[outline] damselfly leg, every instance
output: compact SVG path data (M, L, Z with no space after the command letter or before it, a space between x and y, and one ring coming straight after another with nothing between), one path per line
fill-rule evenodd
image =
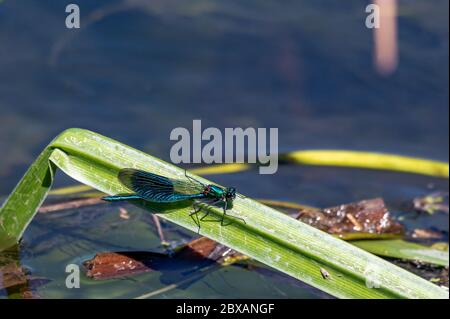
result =
M232 224L232 222L225 224L224 219L225 221L225 216L241 220L246 225L246 221L242 218L229 214L225 213L228 208L227 202L222 199L207 201L203 201L200 203L194 202L193 206L194 210L190 214L190 216L194 221L198 227L198 234L200 230L200 222L220 222L222 227L228 225ZM223 203L223 216L219 219L206 219L210 214L209 208L214 207L218 207L216 206L221 203ZM205 213L203 216L199 218L198 213L203 210ZM194 218L194 214L195 216L197 218ZM199 205L204 204L201 206Z
M224 222L225 216L231 217L237 219L238 219L244 222L245 225L246 223L246 222L243 218L232 215L226 213L226 211L228 207L227 202L224 202L223 214L222 217L221 222L221 226L225 226ZM225 225L230 225L232 222L227 224Z
M208 208L216 205L223 200L221 200L211 199L213 200L198 202L194 201L193 206L194 209L189 215L193 220L198 227L198 229L197 233L199 233L200 229L200 222L204 220L204 218L210 214L210 211L206 210ZM200 218L198 217L198 213L203 210L206 212L205 215ZM202 207L201 204L205 204Z

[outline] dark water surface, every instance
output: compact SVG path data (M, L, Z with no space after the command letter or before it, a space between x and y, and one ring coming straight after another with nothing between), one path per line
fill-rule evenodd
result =
M448 0L399 1L398 22L399 65L390 77L377 74L373 64L373 32L364 26L366 1L291 1L281 4L277 1L147 1L143 0L105 1L77 0L81 10L81 30L65 29L65 2L45 0L0 1L0 195L7 195L27 168L50 140L61 131L70 127L82 127L101 133L166 160L173 142L168 139L174 127L192 128L192 119L201 119L203 127L279 127L279 151L329 148L377 151L424 157L447 161L449 152ZM159 241L155 236L149 219L136 209L136 217L104 236L98 230L101 225L119 221L117 214L102 214L90 224L40 216L31 225L24 238L22 263L32 269L35 275L51 278L52 282L38 289L42 297L132 297L164 285L164 280L149 273L133 279L96 284L87 281L82 284L92 288L69 292L64 286L64 267L71 259L75 262L98 251L127 247L133 250L158 248ZM431 182L437 190L448 191L448 181L414 175L358 170L283 166L275 176L260 176L256 171L213 177L218 183L236 186L244 194L261 198L288 200L324 207L382 195L393 212L401 212L403 203L428 193ZM314 291L264 275L233 267L212 274L185 289L178 289L161 297L319 297ZM448 232L448 217L440 215L434 218L423 218L407 221L412 226L431 227ZM59 173L57 185L74 183ZM50 230L54 236L36 239ZM60 245L47 243L55 238L60 238ZM101 236L102 243L88 241ZM78 233L71 237L64 229ZM72 218L84 212L73 212Z

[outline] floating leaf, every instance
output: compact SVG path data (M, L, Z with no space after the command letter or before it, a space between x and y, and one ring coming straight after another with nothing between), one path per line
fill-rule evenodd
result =
M448 251L445 251L402 240L363 240L359 241L352 241L352 244L365 250L381 256L403 259L420 261L443 266L448 266L449 262L449 255Z
M318 165L331 166L354 167L372 169L397 171L400 172L413 173L439 177L449 177L449 163L419 158L388 154L355 151L333 150L305 150L292 152L280 155L280 160L291 162L304 165Z
M403 226L392 219L381 198L366 200L354 203L341 205L334 207L323 209L301 209L297 218L305 223L332 234L349 238L356 239L360 233L365 237L369 234L373 234L377 235L381 234L402 235L404 231Z

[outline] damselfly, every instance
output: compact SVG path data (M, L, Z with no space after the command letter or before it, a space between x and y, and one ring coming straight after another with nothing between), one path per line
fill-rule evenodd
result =
M120 201L138 199L156 203L171 203L190 200L194 200L193 210L189 215L200 229L200 222L209 214L208 210L203 217L199 219L198 214L202 209L212 206L222 205L223 210L223 214L220 222L223 227L225 216L236 218L245 222L242 218L226 214L226 211L232 208L234 199L236 198L236 189L232 187L223 188L216 185L209 184L205 184L188 175L185 171L186 180L179 180L173 179L145 171L129 168L121 170L118 175L119 181L125 186L134 192L133 193L102 197L106 201ZM204 203L206 207L199 204Z

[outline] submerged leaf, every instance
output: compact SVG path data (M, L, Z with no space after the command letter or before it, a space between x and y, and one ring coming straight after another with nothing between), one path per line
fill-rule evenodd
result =
M189 261L196 264L200 261L207 261L215 263L219 265L227 265L249 258L227 247L205 237L202 237L179 247L174 254L165 254L150 252L110 252L98 253L93 258L83 262L86 272L87 277L97 280L104 280L125 277L153 271L164 271L165 268L172 268L181 261Z
M83 265L86 269L86 276L98 280L103 280L124 277L152 271L158 269L167 259L167 255L148 252L106 252L96 254L95 257L84 262Z
M423 197L418 197L413 200L414 209L418 212L423 212L427 213L431 215L437 212L443 212L449 214L449 205L448 201L449 197L449 194L444 192L436 192Z

